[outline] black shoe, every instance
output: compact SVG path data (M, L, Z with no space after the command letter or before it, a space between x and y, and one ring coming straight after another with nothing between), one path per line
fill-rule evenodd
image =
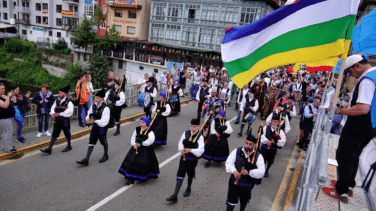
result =
M108 160L109 158L107 154L106 154L98 161L101 163L102 163Z
M190 196L191 192L191 190L187 188L184 194L182 195L185 197L186 197Z
M265 172L264 177L267 178L268 176L268 172Z
M72 148L71 146L67 146L66 148L61 151L63 152L67 152L73 149Z
M116 131L114 134L114 136L116 136L120 134L120 131Z
M89 162L89 160L85 158L84 159L80 161L76 161L76 163L81 165L88 166Z
M44 153L51 154L51 152L52 150L47 148L45 149L41 149L40 151Z
M80 127L84 127L86 126L82 123L80 123L79 125Z
M13 153L17 152L17 149L13 148L10 150L9 149L9 153Z
M250 130L249 132L247 129L246 134L247 135L249 135Z
M170 196L170 197L165 200L168 201L175 203L177 202L177 196L173 195Z
M233 124L239 124L239 122L237 121Z
M205 167L209 167L211 164L211 162L209 160L205 165Z
M242 137L242 133L240 133L236 134L240 137Z
M131 179L127 181L125 185L127 186L133 184L134 184L134 180L132 179Z

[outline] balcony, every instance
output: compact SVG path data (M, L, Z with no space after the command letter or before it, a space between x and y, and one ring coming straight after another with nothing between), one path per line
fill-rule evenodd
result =
M30 7L18 6L13 6L14 11L24 13L30 13Z
M63 2L69 4L73 4L78 5L80 3L79 0L63 0Z
M30 25L30 20L18 19L16 19L15 22L17 24L21 24Z
M63 24L62 27L62 29L68 31L68 30L73 31L75 30L76 26L75 25Z
M5 33L7 32L3 33L5 32L0 32L0 38L13 38L17 36L17 34L15 33Z
M108 6L116 8L133 9L140 10L142 9L142 5L138 5L137 2L137 0L133 0L131 4L129 4L127 0L115 0L113 1L109 1Z
M79 18L79 13L77 12L72 11L62 10L62 11L61 13L63 17L70 17Z

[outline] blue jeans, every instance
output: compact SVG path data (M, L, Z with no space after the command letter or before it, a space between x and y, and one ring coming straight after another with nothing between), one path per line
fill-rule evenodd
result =
M21 122L17 123L16 135L17 139L21 138L22 136L22 130L24 125L25 119L25 115L26 113L20 110L21 116Z
M80 124L86 123L85 122L86 115L89 109L88 108L88 104L82 104L84 105L79 105L78 108L78 120Z
M191 95L194 99L196 102L196 95L199 89L200 88L198 84L192 84L191 88L190 86L190 91Z
M241 114L241 113L240 109L239 109L237 117L236 122L240 122Z
M88 101L87 106L88 110L87 111L89 110L92 104L92 94L89 94L89 103ZM86 116L85 117L86 119Z
M46 112L46 114L39 114L38 117L38 132L42 133L43 131L43 117L44 119L44 130L45 132L48 131L50 118L49 112Z

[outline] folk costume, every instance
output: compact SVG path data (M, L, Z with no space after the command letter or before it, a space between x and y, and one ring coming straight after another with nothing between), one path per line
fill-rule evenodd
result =
M225 102L228 106L231 100L231 89L229 88L222 88L220 92L219 93L219 97L222 104L222 107L224 107Z
M252 190L255 184L260 184L265 172L265 166L263 157L260 152L255 152L255 148L251 149L251 153L244 147L239 147L233 150L226 161L226 172L231 174L229 181L229 185L227 199L226 203L227 207L226 211L233 211L239 199L240 201L240 210L244 211L248 203L251 198ZM241 172L243 167L248 171L248 175L243 175L237 180L235 179L234 172ZM257 139L253 135L249 134L247 140L252 142L255 144L257 143ZM253 156L255 159L252 164ZM248 162L248 158L252 162ZM237 181L237 184L234 183Z
M171 112L171 108L169 104L164 100L162 101L157 101L155 105L151 111L155 112L160 109L160 111L157 115L156 119L157 123L154 129L155 139L154 143L157 145L166 145L167 141L167 135L168 131L167 118L170 114ZM160 94L161 97L166 98L166 94L162 91Z
M235 123L233 124L239 124L239 123L241 119L241 114L240 107L243 101L245 101L245 96L248 95L249 90L248 88L246 89L242 88L241 90L240 88L237 98L236 108L238 111L237 118Z
M280 128L278 136L276 134L278 126L275 128L272 127L272 125L268 125L263 128L263 134L261 137L261 153L263 156L265 161L265 165L267 162L267 165L264 177L268 177L268 172L271 166L274 162L275 156L277 152L277 149L282 147L286 144L286 139L284 131ZM276 116L273 116L272 120L278 120L278 125L279 123L279 116L275 115ZM267 145L267 141L272 141L275 143L272 143L270 147Z
M280 112L278 107L275 111L270 114L266 120L266 123L269 124L270 124L271 120L272 120L273 116L278 116L279 118L279 115L282 111L282 117L284 122L283 123L281 127L281 129L287 134L290 130L291 132L291 127L290 122L288 116L288 114L283 111L285 110L280 110Z
M194 135L191 130L188 130L183 133L179 142L178 149L179 152L182 152L183 149L191 149L191 153L182 153L177 174L176 184L175 191L173 195L166 199L166 201L177 202L177 196L182 185L184 178L187 173L188 176L188 185L183 197L188 197L191 192L191 187L193 179L195 176L195 169L197 165L199 159L204 151L204 139L202 135L198 134L198 130ZM198 119L192 119L191 125L199 126L200 122Z
M197 115L197 119L200 119L201 117L202 107L207 98L210 96L211 92L211 88L208 88L210 87L204 85L204 86L199 89L196 95L196 100L199 101L198 106ZM206 79L202 79L203 82L207 82Z
M240 105L239 110L241 112L243 112L243 117L240 129L240 131L238 134L238 136L242 137L242 132L246 123L248 122L248 126L246 134L248 135L249 132L252 124L255 118L254 117L254 116L257 111L259 107L258 100L251 94L247 93L244 98ZM250 94L251 95L253 96L251 98Z
M214 113L211 118L210 123L218 114L217 110L218 111L221 110L221 102L217 96L212 97L211 95L205 100L204 105L206 105L205 112L205 120L209 115L210 111L213 111ZM211 93L217 93L217 91L214 87L212 90L211 88Z
M265 81L260 79L261 80L256 81L250 89L252 93L254 93L256 99L258 100L259 104L259 109L256 113L260 111L264 104L264 100L267 87Z
M208 160L208 161L205 166L207 167L210 166L210 162L212 161L217 162L219 163L224 161L228 158L229 152L228 139L233 130L229 122L225 119L226 113L223 109L219 113L220 117L215 118L213 122L211 124L211 133L209 141L205 146L205 150L203 156L204 159ZM221 136L217 137L217 135L218 134Z
M50 115L57 113L59 114L59 116L54 118L56 121L54 125L51 140L48 148L40 150L44 153L51 154L52 148L55 142L59 136L61 131L63 131L66 138L67 142L68 143L66 148L62 150L62 152L66 152L72 150L71 143L70 121L70 117L72 116L74 109L74 105L67 96L62 99L60 99L56 100L51 108ZM66 93L67 95L70 89L70 85L67 86L59 90L60 91Z
M135 128L135 130L131 138L131 145L132 145L120 167L118 172L123 175L128 179L127 185L133 184L134 180L145 181L149 178L158 178L159 170L159 166L157 158L154 151L154 143L155 139L154 132L146 128L144 129L140 126ZM145 122L148 127L150 127L150 119L145 116L141 118L141 121ZM135 147L136 143L138 146L136 151Z
M147 86L145 87L145 91L143 91L150 94L150 105L146 107L144 107L144 111L146 116L150 119L151 119L151 107L153 104L153 100L156 96L157 98L157 91L156 87L153 86L155 85L150 85L152 86ZM154 79L151 77L150 76L147 82L151 82L154 83Z
M116 133L115 131L114 136L116 136L120 134L120 120L121 114L123 107L125 104L125 95L123 91L120 91L119 93L119 89L121 89L119 80L118 82L116 79L114 82L115 83L120 87L118 89L114 90L115 88L114 86L114 89L109 89L106 93L104 99L110 109L110 111L111 115L115 122L115 124L117 128ZM111 104L107 103L111 100Z
M266 100L263 106L262 110L262 114L261 119L265 120L268 115L273 111L274 105L278 98L279 90L275 85L276 84L272 84L272 86L268 89L268 93L266 97Z
M99 161L100 163L104 162L109 159L108 153L107 130L108 130L107 126L110 120L110 109L102 99L102 102L99 104L96 102L91 106L86 117L86 120L92 119L94 120L93 127L90 134L89 143L86 157L80 161L76 161L76 163L86 166L88 166L90 156L99 138L100 143L104 146L104 153L103 157ZM105 96L105 90L103 89L95 95L103 99Z
M177 115L181 110L180 101L180 97L183 96L183 93L180 86L176 86L174 85L168 90L172 93L171 94L169 97L169 102L173 111L172 115Z

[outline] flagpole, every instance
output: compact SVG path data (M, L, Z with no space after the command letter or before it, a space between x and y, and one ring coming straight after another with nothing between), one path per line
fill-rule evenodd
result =
M336 106L338 101L340 90L343 78L343 75L345 67L347 57L347 53L344 57L342 54L342 60L340 70L337 81L336 86L336 88L334 96L332 103L332 106Z

